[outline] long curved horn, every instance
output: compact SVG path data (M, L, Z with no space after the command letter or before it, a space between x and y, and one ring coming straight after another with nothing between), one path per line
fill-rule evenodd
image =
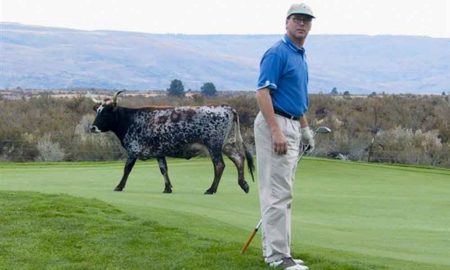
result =
M89 92L87 92L86 97L90 98L94 103L101 104L102 102L102 101L97 99Z
M113 97L113 104L116 105L117 103L117 98L119 94L125 91L126 90L121 90L117 92L116 92Z

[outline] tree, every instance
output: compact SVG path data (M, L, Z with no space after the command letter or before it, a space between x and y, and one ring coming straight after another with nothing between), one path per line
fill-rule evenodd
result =
M330 93L332 95L338 95L339 94L337 88L335 87L334 86Z
M350 97L351 95L349 91L345 91L343 94L344 97Z
M217 91L215 85L211 82L205 82L201 88L201 91L202 95L212 97L217 95Z
M184 88L182 81L177 79L173 79L175 80L172 80L170 86L167 90L167 94L170 96L185 97Z

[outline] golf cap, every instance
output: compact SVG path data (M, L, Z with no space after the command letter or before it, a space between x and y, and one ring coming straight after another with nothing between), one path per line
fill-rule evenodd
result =
M288 17L293 14L300 14L307 15L313 18L315 18L311 9L309 6L303 3L299 3L301 4L292 4L287 13L287 17Z

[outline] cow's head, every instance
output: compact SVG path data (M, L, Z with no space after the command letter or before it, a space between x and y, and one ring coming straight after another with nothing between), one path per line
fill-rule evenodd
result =
M117 98L119 94L124 91L118 91L113 97L112 99L108 98L101 101L97 100L94 98L91 99L95 102L94 108L93 108L96 113L96 117L93 123L90 128L90 131L94 133L106 132L112 130L117 124L116 112Z

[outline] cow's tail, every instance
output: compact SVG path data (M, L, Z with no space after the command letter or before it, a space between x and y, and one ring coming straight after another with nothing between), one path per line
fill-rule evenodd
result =
M248 150L245 144L243 143L245 154L245 155L247 162L248 168L252 178L253 183L254 181L254 176L253 172L255 169L254 163L253 156Z
M240 125L238 112L234 109L231 111L233 111L235 122L235 135L237 143L244 152L245 158L247 161L247 166L252 178L253 183L254 181L254 173L255 168L253 156L250 152L245 144L241 135L240 129Z

